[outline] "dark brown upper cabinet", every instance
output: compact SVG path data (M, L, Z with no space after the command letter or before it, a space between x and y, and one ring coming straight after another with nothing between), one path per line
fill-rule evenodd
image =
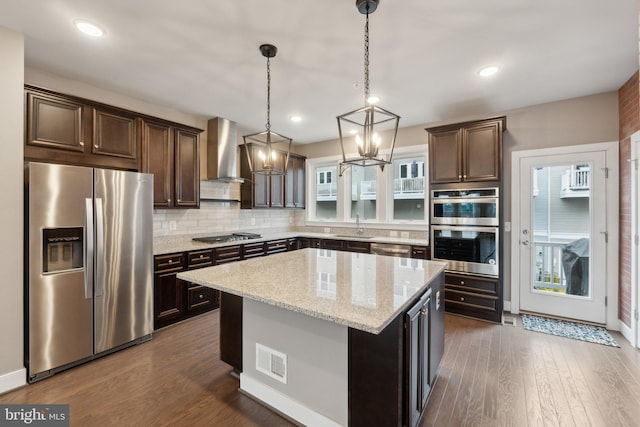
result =
M425 129L429 134L430 176L432 184L492 181L497 181L501 180L502 146L502 134L506 127L506 117L498 117L485 120L455 124Z
M288 168L285 183L285 207L290 208L305 209L305 157L291 154L289 160Z
M111 110L108 106L30 86L25 86L26 123L24 159L80 165L135 170L139 168L138 120L136 114L125 110L115 109Z
M241 185L241 209L264 208L281 208L285 207L285 179L289 179L289 173L285 176L279 175L275 175L269 176L257 174L252 174L245 149L253 150L251 157L254 161L260 161L256 151L261 148L253 144L247 144L247 147L241 147L240 175L245 181ZM274 150L276 155L275 162L281 167L282 163L286 160L286 152Z
M182 128L170 123L161 121L145 120L142 125L142 139L143 151L142 172L154 174L154 207L159 208L199 208L199 130Z

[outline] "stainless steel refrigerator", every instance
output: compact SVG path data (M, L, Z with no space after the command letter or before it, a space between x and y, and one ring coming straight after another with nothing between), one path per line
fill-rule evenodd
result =
M25 263L26 343L25 356L29 382L33 382L79 363L150 338L153 330L153 264L152 239L153 176L141 173L29 162L25 169L25 249Z

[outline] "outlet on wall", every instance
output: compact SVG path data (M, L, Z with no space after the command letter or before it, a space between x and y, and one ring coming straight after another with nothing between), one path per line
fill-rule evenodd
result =
M398 232L394 230L391 230L390 233L390 237L396 237L398 236Z
M251 225L255 225L256 223L256 222L255 218L251 218L250 221Z
M330 233L330 228L326 227L324 229L324 233Z
M404 238L408 238L409 236L409 232L404 231L402 232L401 233L401 237Z
M174 220L170 221L169 222L169 230L176 230L177 226L176 221Z

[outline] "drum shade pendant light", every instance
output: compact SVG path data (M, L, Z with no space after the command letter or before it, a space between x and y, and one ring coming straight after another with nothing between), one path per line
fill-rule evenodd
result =
M250 169L252 174L267 175L286 175L289 158L291 149L292 139L277 133L271 130L270 115L271 74L270 73L270 59L276 56L277 50L276 46L269 44L264 44L259 47L262 55L267 58L267 117L266 130L262 132L243 136L245 149ZM273 144L287 144L286 154L281 150L274 149ZM256 147L249 147L251 143Z
M379 166L384 171L384 166L391 163L393 154L400 116L397 115L374 104L370 96L369 81L369 14L374 12L379 4L379 0L357 0L356 5L361 14L366 14L364 41L364 107L337 117L339 135L342 152L339 175L343 174L344 170L352 165L365 166ZM345 147L351 144L349 149L356 148L360 157L346 159ZM388 159L379 154L380 149L385 149L389 150ZM352 138L343 134L346 132L356 135Z

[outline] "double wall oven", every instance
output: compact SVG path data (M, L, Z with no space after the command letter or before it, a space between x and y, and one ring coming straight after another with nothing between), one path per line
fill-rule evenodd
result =
M499 277L499 190L496 186L492 188L462 189L443 189L433 190L431 196L431 259L449 262L448 270L466 273L472 273Z

